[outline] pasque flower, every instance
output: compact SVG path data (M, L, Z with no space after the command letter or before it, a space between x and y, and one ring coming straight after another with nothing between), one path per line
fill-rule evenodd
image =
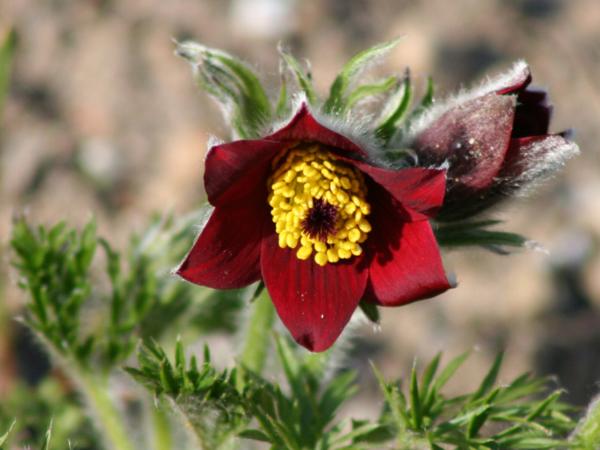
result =
M238 288L263 279L280 317L297 342L314 351L324 351L334 342L363 298L384 306L395 306L439 294L450 287L429 220L442 204L445 190L445 171L418 167L395 170L378 167L369 162L367 152L349 139L319 123L304 103L290 122L282 128L261 139L236 141L212 147L207 155L205 167L205 186L209 201L215 208L208 222L177 273L187 280L214 288Z
M430 109L412 128L403 145L412 148L418 156L420 165L437 165L445 163L448 167L448 181L446 198L437 220L458 220L467 218L479 213L519 190L553 172L578 151L576 144L566 138L567 133L549 134L549 127L552 110L544 90L530 87L532 78L528 66L520 61L507 73L475 89Z
M431 82L420 103L411 109L412 86L408 75L360 83L365 66L395 46L397 40L375 46L353 57L337 76L325 101L320 101L309 76L291 55L281 50L284 69L279 97L273 104L252 70L231 55L193 43L179 44L177 53L191 62L197 80L222 106L236 139L211 146L207 154L204 179L208 200L215 209L177 273L188 281L218 289L243 287L262 279L280 317L296 341L312 351L322 351L333 345L361 301L384 306L397 306L439 294L451 287L442 264L438 242L448 245L522 245L526 240L518 235L485 229L494 221L467 221L474 215L556 170L578 147L563 136L547 134L551 111L544 92L528 88L531 76L525 63L517 63L512 70L480 87L434 105ZM290 96L287 83L290 72L302 92ZM381 100L379 109L363 107ZM444 219L456 222L444 226Z

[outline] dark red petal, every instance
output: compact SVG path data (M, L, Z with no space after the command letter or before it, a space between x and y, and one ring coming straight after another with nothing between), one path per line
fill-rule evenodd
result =
M386 189L400 203L407 213L405 220L415 221L431 218L443 203L446 187L446 170L426 169L421 167L396 170L390 170L369 165L365 163L354 163L358 168L369 176L378 184Z
M372 214L373 229L369 235L368 243L368 253L371 258L369 268L369 288L368 299L384 306L398 306L414 301L438 295L451 287L444 270L439 249L429 221L403 222L400 214L390 202L381 202L377 211Z
M368 270L358 268L361 258L354 258L348 262L341 262L320 267L311 259L304 261L297 258L293 250L279 248L276 235L272 234L263 240L261 255L261 264L263 279L275 306L279 316L296 341L311 351L319 352L327 349L335 342L355 310L364 292L366 286Z
M218 289L238 288L246 286L260 279L260 244L265 223L269 219L264 207L255 205L250 204L235 204L215 208L208 222L198 237L193 247L181 265L177 270L177 274L188 281L213 288Z
M548 102L546 91L542 89L529 87L518 94L518 104L516 108L514 123L512 134L513 138L548 134L549 126L553 108Z
M530 83L532 79L531 73L529 68L527 65L523 65L520 70L513 73L511 78L506 81L504 86L496 90L496 94L502 95L507 94L512 94L522 90L526 88Z
M265 188L272 158L286 146L282 143L263 139L264 140L242 140L215 146L210 149L206 159L204 181L209 202L214 205L224 205L233 201L239 201L249 195L257 195L256 189Z
M206 159L204 182L209 202L214 205L224 204L241 199L246 195L253 195L256 183L265 183L270 169L269 163L277 153L298 142L316 142L333 147L340 151L345 151L349 156L363 158L367 155L361 148L345 137L321 125L312 115L304 103L288 124L271 135L255 140L241 140L215 146L210 149Z
M289 123L284 127L265 139L271 139L279 141L289 141L316 142L342 150L356 157L364 158L368 155L360 147L347 138L335 132L320 124L314 117L308 109L307 104L302 104L299 110Z
M484 189L491 185L501 167L509 145L514 116L515 96L501 96L491 93L463 103L448 111L435 121L416 138L414 147L419 156L421 165L438 165L448 161L448 182L450 187L454 184L465 186L470 189Z
M545 155L556 148L556 140L559 139L566 143L566 139L559 135L543 135L541 136L531 136L514 139L511 139L510 148L507 154L506 160L499 177L500 180L505 180L509 182L520 176L526 171L530 169L532 164L542 161ZM532 154L533 146L535 143L535 154ZM546 140L548 145L543 145Z

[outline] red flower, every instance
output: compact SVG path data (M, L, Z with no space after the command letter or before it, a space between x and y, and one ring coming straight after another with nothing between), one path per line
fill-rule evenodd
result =
M508 75L497 79L477 90L466 93L454 100L435 108L413 129L411 137L406 145L414 149L419 158L420 166L448 164L448 180L446 197L444 205L436 219L445 220L463 219L478 213L524 186L554 170L577 151L577 145L565 139L564 134L548 134L552 108L548 103L546 91L529 87L531 76L529 69L524 63L518 63Z
M366 151L347 138L321 125L303 105L295 116L285 127L261 139L236 141L212 147L207 155L204 180L209 202L216 208L177 273L186 280L214 288L238 288L263 279L280 318L298 343L313 351L323 351L330 347L340 334L362 298L383 306L397 306L439 294L450 287L443 268L439 250L429 220L442 204L445 190L445 171L417 167L398 170L391 170L371 165Z

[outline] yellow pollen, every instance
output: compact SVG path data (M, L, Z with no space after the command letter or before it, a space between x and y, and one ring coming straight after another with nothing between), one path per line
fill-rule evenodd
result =
M338 159L333 153L316 144L298 146L286 152L273 162L273 172L268 181L269 194L268 202L271 207L271 214L278 237L278 243L281 248L296 249L296 257L305 261L312 256L315 262L320 266L345 260L361 254L363 250L360 244L366 241L371 226L365 217L369 215L371 209L366 200L367 190L364 177L360 171ZM314 213L319 207L324 211Z

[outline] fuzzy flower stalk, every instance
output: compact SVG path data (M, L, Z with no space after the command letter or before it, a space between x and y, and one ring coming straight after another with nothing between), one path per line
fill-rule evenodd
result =
M372 82L363 81L364 70L398 43L392 40L353 56L333 82L328 97L320 99L308 74L293 56L281 49L281 86L277 98L270 97L253 71L233 56L195 43L178 44L177 53L191 63L198 84L219 102L232 129L233 141L210 144L205 163L204 186L213 211L190 251L176 271L184 280L218 289L239 288L263 280L279 317L297 342L312 351L324 351L334 343L358 306L398 306L438 295L453 286L443 266L440 249L443 243L482 244L481 236L486 236L485 245L505 245L510 234L486 230L492 221L473 222L472 218L551 174L578 150L563 134L548 134L551 109L545 92L528 87L532 77L526 64L517 62L509 72L473 90L434 104L431 81L421 100L412 106L413 88L408 73Z

